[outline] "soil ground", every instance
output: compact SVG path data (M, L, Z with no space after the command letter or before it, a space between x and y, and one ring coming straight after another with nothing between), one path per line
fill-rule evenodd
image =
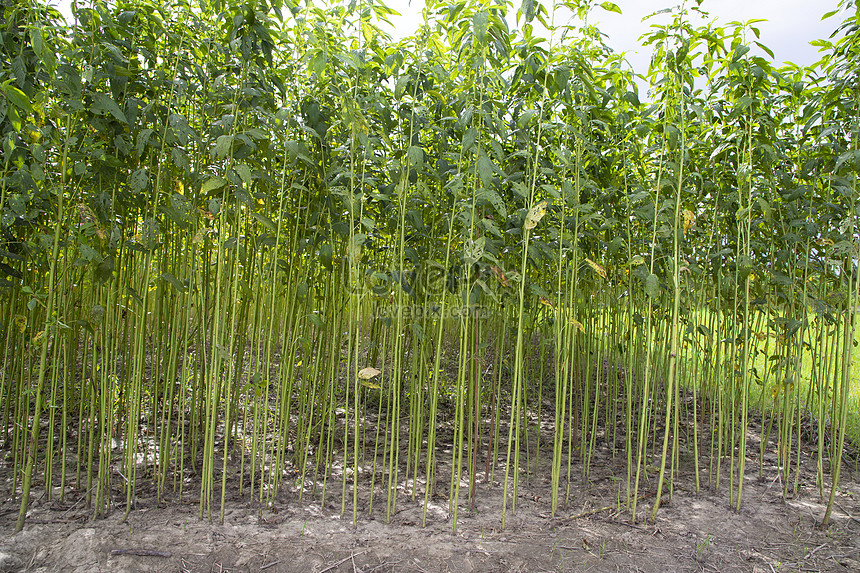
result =
M727 473L717 494L710 487L703 467L701 491L696 492L693 468L682 467L670 499L666 489L656 521L632 523L629 511L618 511L626 482L624 459L614 459L606 445L597 447L588 479L582 479L581 466L575 465L567 504L551 515L550 451L542 452L538 467L522 474L515 513L508 504L504 528L501 521L503 471L497 470L492 483L478 483L475 509L469 509L464 486L461 492L457 530L453 533L447 498L434 494L422 528L423 494L414 500L401 488L393 517L385 523L385 495L378 493L371 512L367 508L368 490L360 492L357 524L352 524L351 485L346 514L341 514L340 479L332 480L325 502L309 494L299 503L298 491L285 482L272 507L262 509L247 496L228 499L223 525L198 518L198 505L191 495L158 503L143 492L126 520L119 490L109 516L92 521L81 491L71 491L63 501L45 501L37 488L24 531L13 535L18 499L9 495L0 506L0 571L68 572L314 572L504 572L515 571L758 572L797 571L860 572L860 475L853 464L845 467L832 521L828 528L819 527L825 508L815 483L814 458L806 451L797 493L784 500L773 447L759 469L759 459L748 459L741 511L730 508ZM652 470L643 480L637 514L645 517L655 500L656 476ZM440 459L439 482L447 486L448 473ZM10 484L9 467L1 467L0 482ZM755 445L755 431L751 427L750 442Z

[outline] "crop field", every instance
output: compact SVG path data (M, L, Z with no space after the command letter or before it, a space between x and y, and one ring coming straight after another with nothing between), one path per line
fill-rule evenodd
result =
M396 40L382 26L395 13L381 2L121 0L74 3L69 21L39 0L0 0L0 513L13 541L0 546L0 570L48 564L38 548L51 522L93 554L67 570L121 570L115 559L170 560L171 570L213 570L215 561L242 570L400 570L396 547L344 557L334 545L313 562L263 549L240 564L233 541L201 562L151 552L111 553L93 540L100 522L113 540L162 518L201 544L214 527L241 527L247 537L268 524L293 541L307 534L290 516L325 531L352 544L384 537L384 527L433 534L437 555L407 543L414 568L468 570L452 539L468 539L479 570L514 570L522 555L503 550L511 528L525 532L543 569L634 567L637 543L624 536L666 531L665 554L641 565L649 570L740 570L752 559L764 570L850 570L859 563L860 387L858 383L860 96L860 12L852 0L828 16L835 34L817 42L822 59L812 66L776 65L754 21L718 25L697 17L707 6L693 0L657 14L643 42L653 53L649 72L639 78L587 20L590 11L619 11L611 1L428 0L418 32ZM754 515L756 532L778 528L776 549L721 554L716 542L751 544ZM592 530L567 540L558 532L590 519ZM691 548L673 562L679 538ZM694 526L704 503L710 521ZM767 503L785 504L785 519Z

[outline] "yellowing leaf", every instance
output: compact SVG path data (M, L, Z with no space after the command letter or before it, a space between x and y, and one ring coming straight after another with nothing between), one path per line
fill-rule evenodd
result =
M585 328L583 324L577 320L575 319L569 319L568 321L570 325L576 326L584 335L585 331Z
M524 225L524 229L529 230L535 228L537 224L543 217L546 213L547 201L542 201L531 207L526 217Z
M548 298L541 296L539 300L540 300L540 303L551 308L553 308L553 304L552 303Z
M684 209L684 234L686 235L689 230L695 222L696 217L694 213L688 209Z
M27 324L27 317L22 315L16 315L13 320L16 327L20 334L25 331Z
M607 280L607 274L604 268L590 259L586 257L586 261L592 269L596 272L605 280Z
M359 371L358 377L363 380L368 380L373 378L379 375L381 371L375 368L371 367L366 367Z
M361 385L367 388L374 389L381 389L381 385L373 383L366 380L361 380Z

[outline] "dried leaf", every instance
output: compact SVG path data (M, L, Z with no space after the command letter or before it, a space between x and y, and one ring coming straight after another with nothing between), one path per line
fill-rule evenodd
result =
M691 211L685 208L683 212L684 216L684 234L686 235L689 230L695 222L696 218L695 214Z
M546 213L547 201L541 201L530 209L527 215L524 225L524 229L529 230L535 228L537 224L543 217Z
M496 277L500 284L505 287L509 287L510 285L509 281L500 267L496 266L491 266L491 270Z
M381 371L375 368L371 367L366 367L359 371L358 377L363 380L368 380L373 378L379 375Z
M604 268L590 259L586 257L586 261L592 269L600 275L604 280L608 280L607 274Z

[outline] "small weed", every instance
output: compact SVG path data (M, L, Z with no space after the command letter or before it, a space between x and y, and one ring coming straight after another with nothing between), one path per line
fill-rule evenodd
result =
M704 559L706 553L710 545L710 538L708 530L706 530L704 539L697 542L696 555L696 560L700 562Z

